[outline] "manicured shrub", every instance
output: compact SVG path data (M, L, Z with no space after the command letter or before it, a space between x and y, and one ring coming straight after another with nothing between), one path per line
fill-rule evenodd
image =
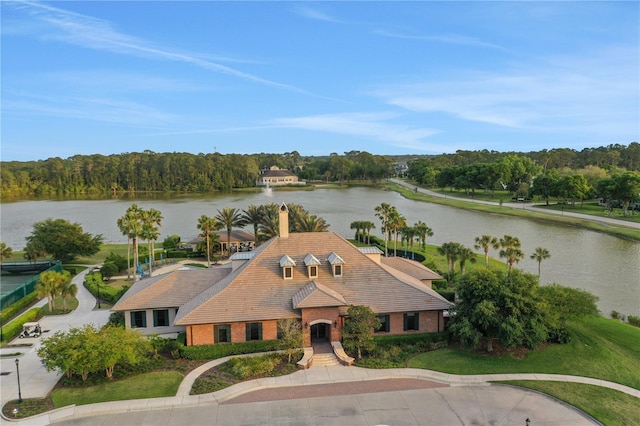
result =
M166 255L167 258L187 258L187 252L182 250L167 250Z
M273 371L277 365L281 362L281 355L276 353L262 356L255 356L230 359L227 363L228 370L236 379L243 380L249 377L257 376L267 374Z
M211 345L189 346L182 347L180 350L181 357L187 359L196 359L200 360L209 359L216 359L228 356L261 352L274 351L279 349L279 341L274 340L272 341L261 341Z
M447 300L451 302L455 302L455 298L456 290L453 288L434 288L435 291Z
M6 308L2 310L0 316L2 324L4 324L24 310L28 307L33 304L39 300L37 292L32 292L32 293L12 304Z
M106 301L111 304L115 304L129 288L128 286L124 286L120 289L114 288L104 283L100 274L98 273L86 275L84 285L96 298L100 295L100 299Z
M40 308L33 308L23 314L10 323L3 326L2 329L2 341L9 341L16 337L22 332L24 323L29 322L35 321L40 318Z
M105 263L107 262L111 262L115 265L117 269L116 273L120 271L126 270L128 266L128 263L126 258L120 255L119 255L112 252L105 258Z
M103 265L100 270L101 273L104 278L109 279L115 275L119 272L119 270L115 263L110 261L106 261Z

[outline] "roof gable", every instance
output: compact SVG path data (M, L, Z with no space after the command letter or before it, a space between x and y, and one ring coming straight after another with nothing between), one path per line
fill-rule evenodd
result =
M345 304L364 305L379 313L449 309L452 304L415 278L384 265L375 262L342 237L333 232L293 233L287 238L273 238L258 248L253 257L218 283L184 305L180 310L175 322L178 325L251 321L300 317L300 313L294 305L301 307L317 303L337 303L332 297L342 303L333 293L325 291L313 291L305 296L304 288L309 285L304 258L309 253L320 259L332 259L349 265L349 270L341 276L333 276L330 263L320 263L319 269L327 269L321 285L341 296ZM283 258L297 270L291 279L283 280L280 262ZM319 289L320 284L315 282L315 290Z
M294 309L321 307L327 307L344 306L349 305L341 294L315 281L312 281L297 292L293 297L293 305Z

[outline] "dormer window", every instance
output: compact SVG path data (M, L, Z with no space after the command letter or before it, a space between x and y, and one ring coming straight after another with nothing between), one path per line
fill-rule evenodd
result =
M280 266L283 270L283 278L286 279L292 279L293 277L293 269L296 265L295 261L290 257L288 255L284 255L280 260L279 262Z
M342 265L337 264L339 265L333 265L333 270L334 276L342 276Z
M307 254L305 258L304 257L304 262L307 267L308 274L309 278L317 278L318 276L318 267L321 263L320 262L316 257L311 254Z
M332 266L333 276L336 277L341 277L343 274L343 266L345 262L344 261L341 257L334 252L332 252L327 259L331 266Z

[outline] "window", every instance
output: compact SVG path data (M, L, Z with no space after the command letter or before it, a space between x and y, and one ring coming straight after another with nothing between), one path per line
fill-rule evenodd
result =
M146 311L132 311L130 313L131 327L134 328L146 328Z
M419 314L416 312L412 313L405 313L404 316L404 331L415 330L419 330Z
M218 325L214 326L214 343L231 343L231 328L229 324L224 325Z
M287 279L292 279L293 277L293 268L291 267L284 267L283 272L284 270L284 278Z
M388 315L378 315L378 319L380 320L380 327L374 331L377 333L382 332L389 332L390 330L390 316Z
M317 266L310 266L309 269L309 277L312 278L317 278L318 276L318 270Z
M334 276L342 276L342 265L334 265Z
M154 327L158 327L169 326L169 311L165 309L166 310L155 310L153 311L153 315Z
M246 326L246 341L261 340L262 340L262 323L258 322L259 323L247 323Z

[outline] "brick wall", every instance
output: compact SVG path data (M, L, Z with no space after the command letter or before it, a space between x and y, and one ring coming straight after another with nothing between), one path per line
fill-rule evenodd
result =
M377 335L390 334L400 334L423 333L434 333L440 331L444 331L444 320L442 315L442 311L421 311L419 314L419 330L404 331L404 313L394 313L390 314L390 329L389 333L376 333Z
M338 307L327 307L325 308L306 308L302 309L303 342L303 347L311 346L311 337L310 332L312 323L319 320L325 320L330 322L329 327L326 329L330 330L329 341L341 341L341 335L340 326L334 328L334 322L336 321L340 322ZM309 326L305 326L306 323Z
M214 344L213 324L202 324L200 325L194 325L187 327L187 345L207 345Z

